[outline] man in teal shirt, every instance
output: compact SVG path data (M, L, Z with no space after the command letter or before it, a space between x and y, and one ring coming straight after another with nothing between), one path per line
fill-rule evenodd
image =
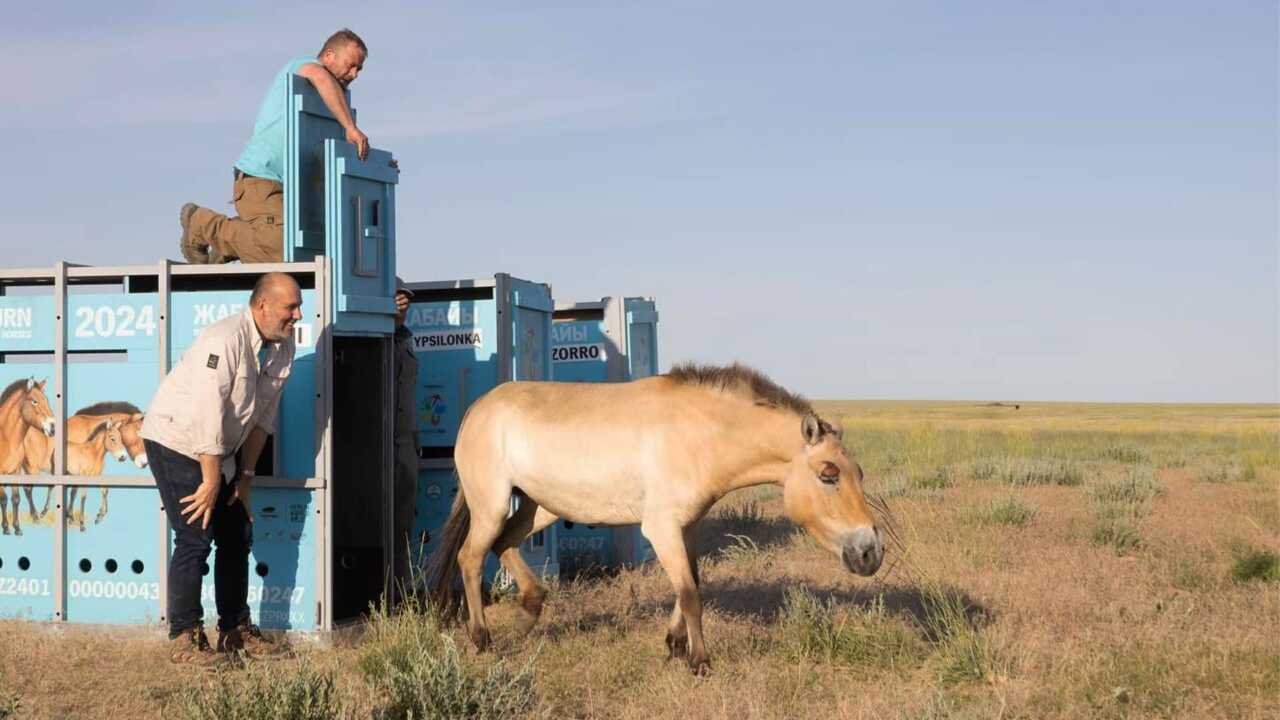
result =
M330 36L315 59L303 58L290 61L274 78L258 113L252 137L234 167L233 197L238 217L228 217L192 203L185 204L180 211L181 236L180 249L185 260L190 263L259 262L281 262L283 258L283 168L288 80L295 73L311 82L327 107L344 129L346 140L356 146L360 159L367 157L370 140L356 125L346 98L345 90L361 72L368 53L365 43L350 29L342 29Z

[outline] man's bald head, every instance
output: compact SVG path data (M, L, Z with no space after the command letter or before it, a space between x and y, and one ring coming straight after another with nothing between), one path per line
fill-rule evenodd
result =
M302 302L300 288L295 279L284 273L272 272L262 275L256 282L249 300L251 311L260 334L268 341L278 342L292 336L294 325L302 318L300 310Z

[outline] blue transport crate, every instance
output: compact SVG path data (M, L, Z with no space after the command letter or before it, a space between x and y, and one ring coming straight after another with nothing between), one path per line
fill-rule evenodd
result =
M570 382L624 382L652 375L657 367L657 311L653 299L640 297L620 298L606 297L599 301L556 304L552 329L552 374L554 380ZM557 540L561 572L567 575L612 567L637 565L655 559L652 547L636 525L613 527L584 525L562 520L557 524L558 534Z
M551 375L551 323L554 306L549 286L499 274L490 278L408 283L415 294L406 317L406 326L411 332L420 367L415 395L422 455L415 529L416 537L426 538L428 551L434 548L436 538L451 507L456 489L452 459L461 418L473 401L501 383L513 380L549 380ZM521 549L527 562L545 575L557 575L559 570L553 527L528 538Z

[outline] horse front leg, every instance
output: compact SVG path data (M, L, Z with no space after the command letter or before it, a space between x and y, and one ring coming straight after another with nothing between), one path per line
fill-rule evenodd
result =
M668 652L667 660L686 657L688 653L688 637L687 626L679 604L675 602L669 620L666 641ZM684 530L682 534L685 543L687 558L695 586L700 586L700 581L696 546L695 527L691 526Z
M109 488L105 486L100 488L101 492L101 500L100 507L95 517L95 525L100 524L107 514L108 510L108 496Z
M0 485L0 529L2 529L2 534L6 535L10 535L10 526L8 512L7 487Z
M685 538L686 531L669 525L655 527L649 523L642 523L642 531L651 543L675 590L677 607L682 616L685 628L689 667L695 674L704 675L710 672L709 656L706 651L701 623L702 605L694 568ZM679 637L672 637L671 633L674 628L669 627L668 646L673 653Z

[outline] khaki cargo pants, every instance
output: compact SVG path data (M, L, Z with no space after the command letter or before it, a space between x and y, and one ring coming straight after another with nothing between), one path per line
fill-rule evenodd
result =
M283 188L280 182L241 174L237 172L233 188L233 197L238 217L228 217L203 207L198 208L192 215L190 221L192 233L196 239L210 244L211 249L222 253L224 263L237 259L244 263L283 262Z

